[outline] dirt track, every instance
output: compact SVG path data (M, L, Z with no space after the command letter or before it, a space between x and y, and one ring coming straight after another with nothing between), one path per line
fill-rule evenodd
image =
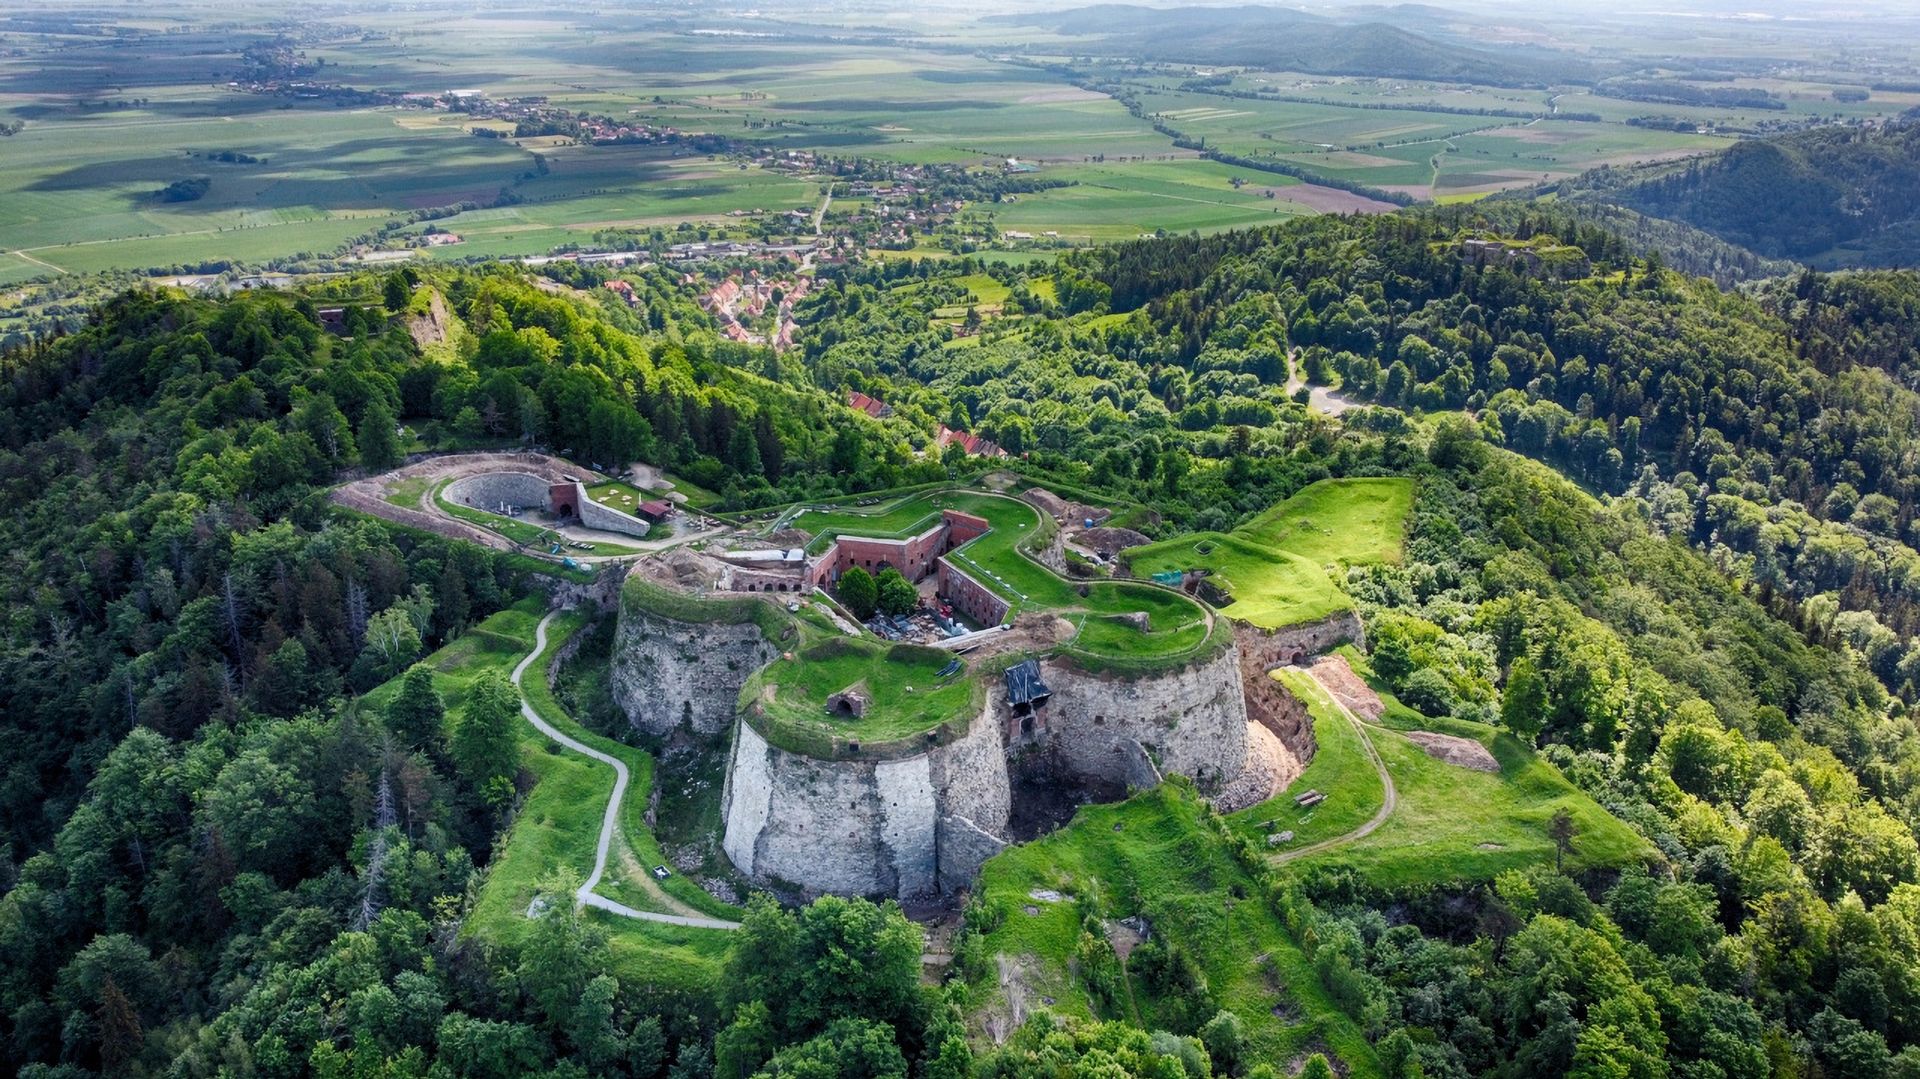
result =
M1327 695L1329 701L1353 726L1369 759L1378 773L1383 789L1383 804L1373 817L1352 831L1276 855L1273 860L1277 864L1295 860L1354 842L1373 833L1390 817L1397 807L1397 790L1391 775L1385 766L1371 740L1367 725L1321 682L1317 665L1307 672Z

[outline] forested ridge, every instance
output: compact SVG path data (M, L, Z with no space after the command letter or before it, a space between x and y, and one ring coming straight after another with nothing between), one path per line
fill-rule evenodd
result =
M1920 205L1920 119L1910 113L1900 120L1865 126L1831 125L1771 138L1739 141L1721 153L1678 166L1602 169L1562 186L1564 192L1616 202L1651 216L1681 221L1770 258L1792 258L1833 266L1910 266Z
M1151 533L1228 529L1324 476L1411 475L1416 491L1405 560L1348 572L1380 685L1425 716L1491 723L1541 754L1647 843L1645 866L1573 876L1553 866L1399 889L1342 872L1279 873L1214 816L1187 865L1235 859L1258 887L1232 899L1269 904L1390 1076L1920 1076L1920 743L1905 704L1914 692L1912 370L1913 276L1802 274L1738 294L1680 275L1610 231L1543 212L1305 220L1276 230L1126 244L1027 269L905 262L834 268L798 307L802 347L785 355L718 342L675 274L634 273L635 304L494 269L351 277L292 294L128 293L72 335L33 343L0 359L0 480L6 496L5 861L0 866L0 1053L20 1074L830 1077L1330 1075L1325 1059L1250 1060L1244 1029L1174 943L1156 943L1135 969L1156 1023L1111 995L1089 1023L1040 1015L996 1044L971 1025L972 990L996 969L982 942L1005 910L969 907L946 985L922 980L920 931L891 906L829 899L793 911L755 900L712 985L663 984L620 968L595 918L553 903L511 947L462 931L469 903L530 779L513 754L514 688L491 674L444 700L416 661L444 643L490 646L473 624L548 587L537 565L332 510L327 486L423 447L536 445L590 460L657 462L742 508L932 481L978 469L962 452L923 453L940 424L994 438L1037 480L1143 505ZM1007 302L971 341L933 313L970 303L967 274L1007 285ZM1287 385L1294 366L1363 405L1337 420L1314 413ZM883 398L893 415L874 421L842 404L851 388ZM436 301L452 314L438 340L409 332ZM1113 954L1092 934L1080 954L1092 979ZM322 331L319 305L345 305L341 332ZM1510 252L1467 257L1469 238Z

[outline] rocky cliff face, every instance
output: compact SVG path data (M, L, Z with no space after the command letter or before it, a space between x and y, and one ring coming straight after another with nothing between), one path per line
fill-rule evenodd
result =
M684 723L703 735L724 731L734 720L740 691L749 675L777 658L778 651L754 623L720 624L684 623L630 607L621 613L613 652L612 693L635 727L662 737Z

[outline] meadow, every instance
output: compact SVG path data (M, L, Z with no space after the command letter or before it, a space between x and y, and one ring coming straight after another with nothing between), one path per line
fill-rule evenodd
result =
M1655 860L1659 855L1625 824L1571 784L1558 770L1504 731L1483 724L1421 715L1382 690L1368 677L1387 707L1379 722L1365 731L1395 784L1398 804L1378 829L1363 837L1285 864L1289 871L1348 868L1379 887L1393 889L1492 878L1501 872L1552 863L1556 851L1546 826L1563 807L1572 815L1576 831L1566 863L1572 869L1613 868ZM1350 741L1353 729L1323 688L1301 671L1278 671L1287 688L1307 705L1320 749L1304 774L1276 798L1232 816L1235 829L1264 846L1273 820L1277 829L1295 829L1297 840L1274 851L1349 832L1379 807L1378 772ZM1480 772L1435 759L1401 733L1417 729L1481 741L1499 764L1498 772ZM1314 811L1300 811L1291 797L1310 788L1329 792L1329 799ZM1349 646L1339 651L1362 676L1372 675L1364 657Z
M1118 1002L1103 1003L1089 992L1081 961L1083 923L1090 913L1110 932L1122 918L1143 918L1156 938L1174 944L1194 959L1214 1000L1246 1022L1255 1059L1283 1061L1330 1048L1353 1077L1381 1076L1380 1064L1358 1025L1339 1010L1259 885L1236 861L1202 801L1185 784L1169 783L1116 804L1082 806L1068 826L1035 842L1010 848L985 863L976 892L996 923L986 934L987 949L1000 958L1000 975L974 983L976 1016L1006 1011L1009 982L1028 1002L1044 998L1050 1011L1069 1016L1127 1019L1151 1029L1167 1024L1180 1001L1157 995L1137 972L1128 973Z
M1338 566L1398 561L1412 495L1411 481L1404 478L1321 480L1230 533L1193 533L1131 549L1121 554L1132 574L1145 579L1159 573L1205 570L1213 584L1230 594L1233 601L1220 609L1223 615L1268 629L1319 619L1352 606L1332 576Z

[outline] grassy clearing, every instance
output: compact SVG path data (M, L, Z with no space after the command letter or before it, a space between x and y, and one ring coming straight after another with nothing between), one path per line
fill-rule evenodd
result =
M1364 751L1358 731L1311 678L1298 670L1282 669L1272 674L1308 706L1317 750L1304 772L1279 796L1230 816L1233 827L1266 849L1269 835L1292 830L1294 839L1271 848L1275 854L1350 832L1370 819L1380 807L1384 793L1378 774ZM1293 796L1313 789L1328 793L1328 799L1314 807L1303 809L1294 804Z
M1379 1076L1379 1064L1360 1029L1331 1002L1307 959L1206 819L1207 808L1183 785L1165 784L1120 804L1082 806L1069 826L1039 841L1008 849L985 864L977 887L987 903L1005 916L986 938L989 950L1017 967L1030 1001L1050 996L1049 1010L1079 1017L1122 1018L1156 1027L1167 1019L1168 1006L1137 976L1129 976L1129 1002L1115 1011L1101 1011L1080 976L1074 957L1081 926L1080 897L1098 896L1108 919L1145 916L1155 934L1192 954L1220 1006L1234 1011L1248 1024L1252 1059L1285 1061L1318 1042L1346 1063L1349 1076ZM993 975L974 986L976 1011L1004 1004ZM1062 900L1034 895L1042 890L1060 893Z
M1236 534L1197 533L1133 549L1126 554L1131 571L1142 578L1165 572L1207 571L1212 582L1230 593L1234 601L1221 608L1223 615L1267 629L1317 620L1350 607L1350 602L1323 568L1298 555L1248 542Z
M496 854L467 922L467 930L508 947L523 939L529 926L526 914L539 882L564 865L584 877L591 871L603 809L615 781L611 768L565 751L523 723L516 725L523 766L535 779ZM479 675L492 670L507 675L533 647L543 602L535 596L487 619L426 659L451 716L459 713ZM623 808L616 851L630 851L632 864L650 866L665 860L644 821L653 761L644 752L583 731L553 699L543 677L547 661L583 623L583 616L569 613L551 626L547 650L530 669L523 687L527 700L550 722L572 736L623 758L634 773ZM705 939L725 934L652 925L621 918L604 916L621 974L694 986L711 977L725 948ZM621 877L628 861L615 857L602 892L639 909L659 909L666 904ZM669 894L686 907L725 918L736 913L677 876L664 883ZM366 695L370 709L382 709L399 686L396 679Z
M1503 871L1550 863L1556 853L1545 829L1555 812L1564 806L1572 815L1578 831L1567 864L1572 869L1616 867L1657 858L1656 852L1633 831L1565 779L1557 769L1508 734L1490 726L1448 718L1428 718L1383 693L1387 708L1379 726L1368 727L1369 736L1394 780L1399 799L1395 811L1375 832L1354 842L1289 863L1288 869L1335 866L1351 868L1379 887L1392 888L1489 879ZM1306 774L1274 800L1234 816L1235 827L1253 834L1264 833L1261 821L1278 818L1286 828L1293 794L1316 786L1342 798L1353 783L1357 801L1364 802L1370 787L1377 808L1378 779L1363 758L1355 765L1342 749L1339 769L1319 772L1328 744L1324 739ZM1399 732L1425 730L1476 740L1487 746L1501 767L1497 773L1475 771L1436 760ZM1306 700L1315 719L1315 737L1322 740L1322 714L1333 715L1331 702L1317 684L1297 673L1286 672L1288 688ZM1370 673L1363 658L1349 646L1340 650L1363 676Z
M1296 553L1319 565L1396 562L1401 558L1406 518L1412 506L1413 480L1402 477L1378 478L1328 479L1313 484L1236 530L1236 534L1258 543Z
M385 498L389 503L408 509L421 510L430 482L426 477L404 477L392 483L387 492Z
M1335 583L1332 571L1342 565L1398 561L1404 540L1405 518L1412 505L1412 481L1403 477L1321 480L1231 533L1197 533L1131 549L1125 555L1132 573L1143 578L1161 572L1207 570L1213 583L1228 592L1234 601L1221 609L1225 615L1266 629L1319 619L1348 608L1351 603Z

